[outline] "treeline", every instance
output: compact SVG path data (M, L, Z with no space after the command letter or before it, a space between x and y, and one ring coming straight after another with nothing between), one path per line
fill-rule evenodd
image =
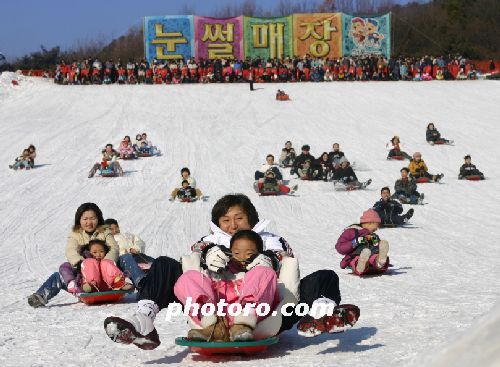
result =
M274 9L267 9L256 4L255 0L246 0L239 4L228 4L216 9L210 14L198 14L196 7L184 6L179 9L179 14L196 14L217 17L227 17L243 15L252 16L283 16L295 13L308 12L342 12L355 15L364 16L392 12L392 54L412 56L460 54L470 59L500 59L500 0L440 0L413 2L406 5L398 5L392 0L324 0L320 2L304 1L280 0ZM106 44L98 39L78 44L72 48L62 51L58 46L48 50L42 46L41 50L22 57L11 64L3 64L0 68L13 70L22 69L53 69L61 59L70 62L96 56L102 60L112 59L126 61L130 58L137 60L142 59L144 54L142 25L135 25L130 28L126 34Z

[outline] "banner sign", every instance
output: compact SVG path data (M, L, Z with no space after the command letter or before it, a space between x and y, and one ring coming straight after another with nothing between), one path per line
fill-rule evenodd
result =
M145 56L150 63L155 58L160 61L168 60L187 59L195 56L194 49L194 33L193 16L166 16L162 17L145 17L144 22Z
M287 57L302 57L307 54L313 58L336 58L350 56L383 55L390 58L391 42L390 35L391 27L390 14L374 17L356 17L340 13L301 13L283 17L249 17L243 16L227 18L215 18L187 15L155 17L144 17L144 28L145 56L149 63L154 59L161 61L195 58L200 59L235 59L240 60L245 58L280 59Z
M222 19L196 16L194 20L195 34L195 50L197 58L210 59L243 59L243 17L225 18Z
M301 57L308 53L311 57L331 58L339 58L342 54L342 13L311 13L307 14L293 14L293 33L294 55Z
M390 58L390 13L379 17L364 18L360 17L354 17L349 15L343 14L342 18L343 34L343 56L383 55Z

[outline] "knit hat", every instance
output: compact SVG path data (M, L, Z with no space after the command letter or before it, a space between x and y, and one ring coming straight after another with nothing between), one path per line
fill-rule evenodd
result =
M367 209L360 218L360 224L366 223L370 223L374 222L377 223L381 223L381 220L378 214L375 210L371 209Z
M417 158L415 157L419 156L421 157L421 153L420 152L416 152L413 154L413 158Z

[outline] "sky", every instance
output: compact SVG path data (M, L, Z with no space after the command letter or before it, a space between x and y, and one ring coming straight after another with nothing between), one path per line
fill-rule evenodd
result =
M195 15L211 15L215 9L221 8L226 4L243 2L240 0L194 0L190 1L158 0L146 0L140 1L134 0L106 1L86 0L82 2L76 2L79 6L74 7L75 2L58 0L41 1L37 0L23 0L21 9L19 1L7 0L2 0L0 7L0 52L10 61L29 53L40 50L41 45L48 49L58 45L64 50L78 43L103 38L108 42L123 34L133 25L141 25L143 16L179 14L184 6L195 9ZM255 0L258 5L265 9L274 9L279 0ZM291 2L301 3L305 0L291 0ZM409 0L396 0L400 3L405 3Z

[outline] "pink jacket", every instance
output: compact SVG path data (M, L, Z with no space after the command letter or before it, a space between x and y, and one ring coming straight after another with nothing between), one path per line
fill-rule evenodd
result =
M133 154L134 150L133 149L130 145L126 145L122 143L121 143L119 147L119 153L124 154Z
M345 255L341 262L340 266L343 269L347 267L351 260L358 256L354 253L358 245L357 242L357 237L362 237L371 233L368 230L361 227L360 225L355 224L346 228L339 238L335 246L336 249L340 254Z

